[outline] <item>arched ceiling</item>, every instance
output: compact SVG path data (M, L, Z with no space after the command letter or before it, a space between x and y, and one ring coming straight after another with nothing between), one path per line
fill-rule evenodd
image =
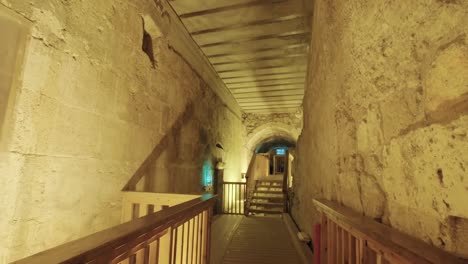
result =
M309 0L170 0L168 1L179 16L189 33L244 111L254 113L293 112L301 105L304 93L309 45L311 6Z
M297 141L299 134L291 127L287 125L280 123L268 123L261 126L254 130L252 134L247 138L247 142L246 147L249 151L253 152L257 147L263 143L270 141L278 141L280 140L288 142L295 145Z
M265 153L271 150L272 149L279 147L288 147L288 148L296 146L296 142L290 141L289 139L280 137L274 137L264 140L261 144L257 145L255 149L257 153Z

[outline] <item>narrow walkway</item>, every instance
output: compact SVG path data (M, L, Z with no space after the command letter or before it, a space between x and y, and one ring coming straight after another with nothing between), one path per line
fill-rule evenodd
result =
M300 258L294 247L286 227L281 217L249 217L224 215L219 217L213 222L212 252L211 256L212 264L301 264Z

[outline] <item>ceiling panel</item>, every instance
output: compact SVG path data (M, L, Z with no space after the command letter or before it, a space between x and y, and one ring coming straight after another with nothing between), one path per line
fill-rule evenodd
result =
M205 0L201 1L197 0L169 0L169 2L177 13L181 16L182 15L192 14L198 12L202 12L208 10L214 10L220 8L253 4L259 2L271 3L273 1L243 0Z
M239 62L244 62L260 60L268 60L281 58L294 57L294 56L299 57L303 57L303 55L307 53L307 46L302 46L298 47L283 49L273 49L254 52L244 53L234 53L222 55L212 56L208 57L212 64L216 65Z
M236 28L228 29L221 31L210 32L202 34L192 35L193 39L202 47L217 44L228 43L233 42L254 40L263 37L280 36L284 34L294 34L303 33L309 30L307 26L309 21L308 17L300 17L282 21L277 21L247 26Z
M241 88L231 89L233 95L244 93L255 92L276 91L285 90L283 91L292 90L296 90L300 89L303 90L304 84L302 83L300 84L284 84L280 85L262 86L254 86L243 88Z
M266 49L272 49L293 47L299 45L308 45L309 41L310 41L308 33L301 33L297 34L284 34L280 37L270 37L258 38L253 40L227 43L207 46L202 48L203 52L208 56L230 53L255 52L260 51Z
M256 75L247 77L243 77L225 78L224 80L225 84L231 84L243 82L251 82L267 80L274 80L285 79L301 77L303 78L307 77L305 72L298 72L296 73L276 74L277 75L267 76L269 75L264 76L260 75Z
M305 0L168 0L193 38L244 111L257 113L284 112L295 111L302 103L306 76L310 37L310 10Z
M226 8L218 12L208 12L203 15L184 17L182 18L190 33L195 34L206 31L220 30L228 28L242 27L244 26L256 24L268 21L287 19L293 16L301 16L304 12L302 5L297 4L297 0L293 1L280 1L267 5L245 5L238 8Z
M234 94L234 97L237 99L261 97L259 98L268 97L282 96L291 95L303 95L303 89L293 89L295 90L290 90L270 91L264 91L248 92L244 93Z
M263 81L251 82L247 82L232 84L227 84L226 86L231 89L235 90L243 88L258 87L287 85L290 84L295 84L302 85L301 87L303 86L304 82L304 78L292 78L294 79L289 79L271 80Z
M213 65L215 70L219 72L237 71L241 71L247 69L262 69L283 67L285 65L303 65L303 66L307 65L307 59L303 56L298 56L296 57L288 57L269 59L256 60L244 62L235 62L218 65ZM229 79L224 79L227 80Z
M303 95L286 95L284 96L265 96L261 97L239 98L236 100L240 103L239 104L251 102L263 102L267 103L271 102L273 105L274 103L272 102L280 101L298 100L302 100L303 99Z
M292 104L299 105L302 103L302 100L287 100L289 101L285 101L267 102L251 102L241 103L240 105L245 108L248 108L254 106L266 106L275 105L280 106L288 105Z
M286 66L276 67L261 69L250 69L222 71L218 71L219 75L222 79L226 78L237 77L245 77L255 75L264 75L262 76L268 75L272 75L288 73L302 72L306 72L307 66L308 65L294 65L290 66Z

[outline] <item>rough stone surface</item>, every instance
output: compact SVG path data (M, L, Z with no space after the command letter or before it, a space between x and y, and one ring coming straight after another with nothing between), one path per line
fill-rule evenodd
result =
M244 113L242 117L242 122L245 128L245 141L249 149L255 148L258 143L270 137L277 137L286 139L296 142L302 128L302 109L300 109L295 113L282 113L262 114Z
M32 22L32 36L26 49L25 62L22 71L23 80L16 92L14 111L8 120L12 128L7 150L0 153L0 191L2 195L0 225L0 263L5 263L83 236L119 223L121 198L120 191L138 167L185 109L190 102L194 103L192 116L176 134L172 135L169 147L156 163L152 174L155 191L201 193L201 171L203 162L222 159L227 163L225 177L232 180L240 178L240 160L242 129L240 118L234 115L171 47L163 37L153 39L155 63L154 67L142 49L143 29L142 17L154 1L26 1L0 0L0 4ZM220 151L213 146L221 141L226 151Z
M304 101L304 128L299 140L294 186L295 194L293 213L300 226L312 235L312 224L318 221L318 215L312 203L312 198L323 198L335 200L366 215L445 250L468 257L467 225L468 221L468 80L468 1L392 1L388 0L366 1L345 1L315 0L309 79Z

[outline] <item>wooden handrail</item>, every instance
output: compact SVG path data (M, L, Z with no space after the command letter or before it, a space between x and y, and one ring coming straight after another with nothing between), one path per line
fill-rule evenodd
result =
M166 193L135 192L125 191L121 193L123 194L122 203L122 212L121 223L127 222L147 215L152 213L157 212L162 210L200 197L201 195L182 194Z
M383 263L426 264L430 263L457 264L467 264L468 260L464 260L448 253L440 249L397 231L390 227L377 222L335 202L324 200L314 200L314 204L322 214L321 224L320 247L320 263Z
M188 226L189 231L191 223L193 233L190 237L193 243L197 235L197 248L200 252L194 252L192 247L192 259L196 257L200 259L195 263L209 263L210 237L210 231L212 212L216 197L212 195L203 195L203 196L175 206L117 226L45 251L24 259L14 262L20 264L69 263L117 263L125 259L130 260L140 257L146 259L140 263L159 263L147 261L151 256L158 258L162 244L163 236L167 236L169 242L166 249L171 251L167 253L171 264L182 257L171 250L181 247L177 242L178 235L177 231ZM189 246L182 244L182 249L189 251ZM185 230L187 239L189 237L188 231ZM181 238L185 238L183 232ZM155 245L150 247L151 242ZM194 230L195 226L200 228Z

